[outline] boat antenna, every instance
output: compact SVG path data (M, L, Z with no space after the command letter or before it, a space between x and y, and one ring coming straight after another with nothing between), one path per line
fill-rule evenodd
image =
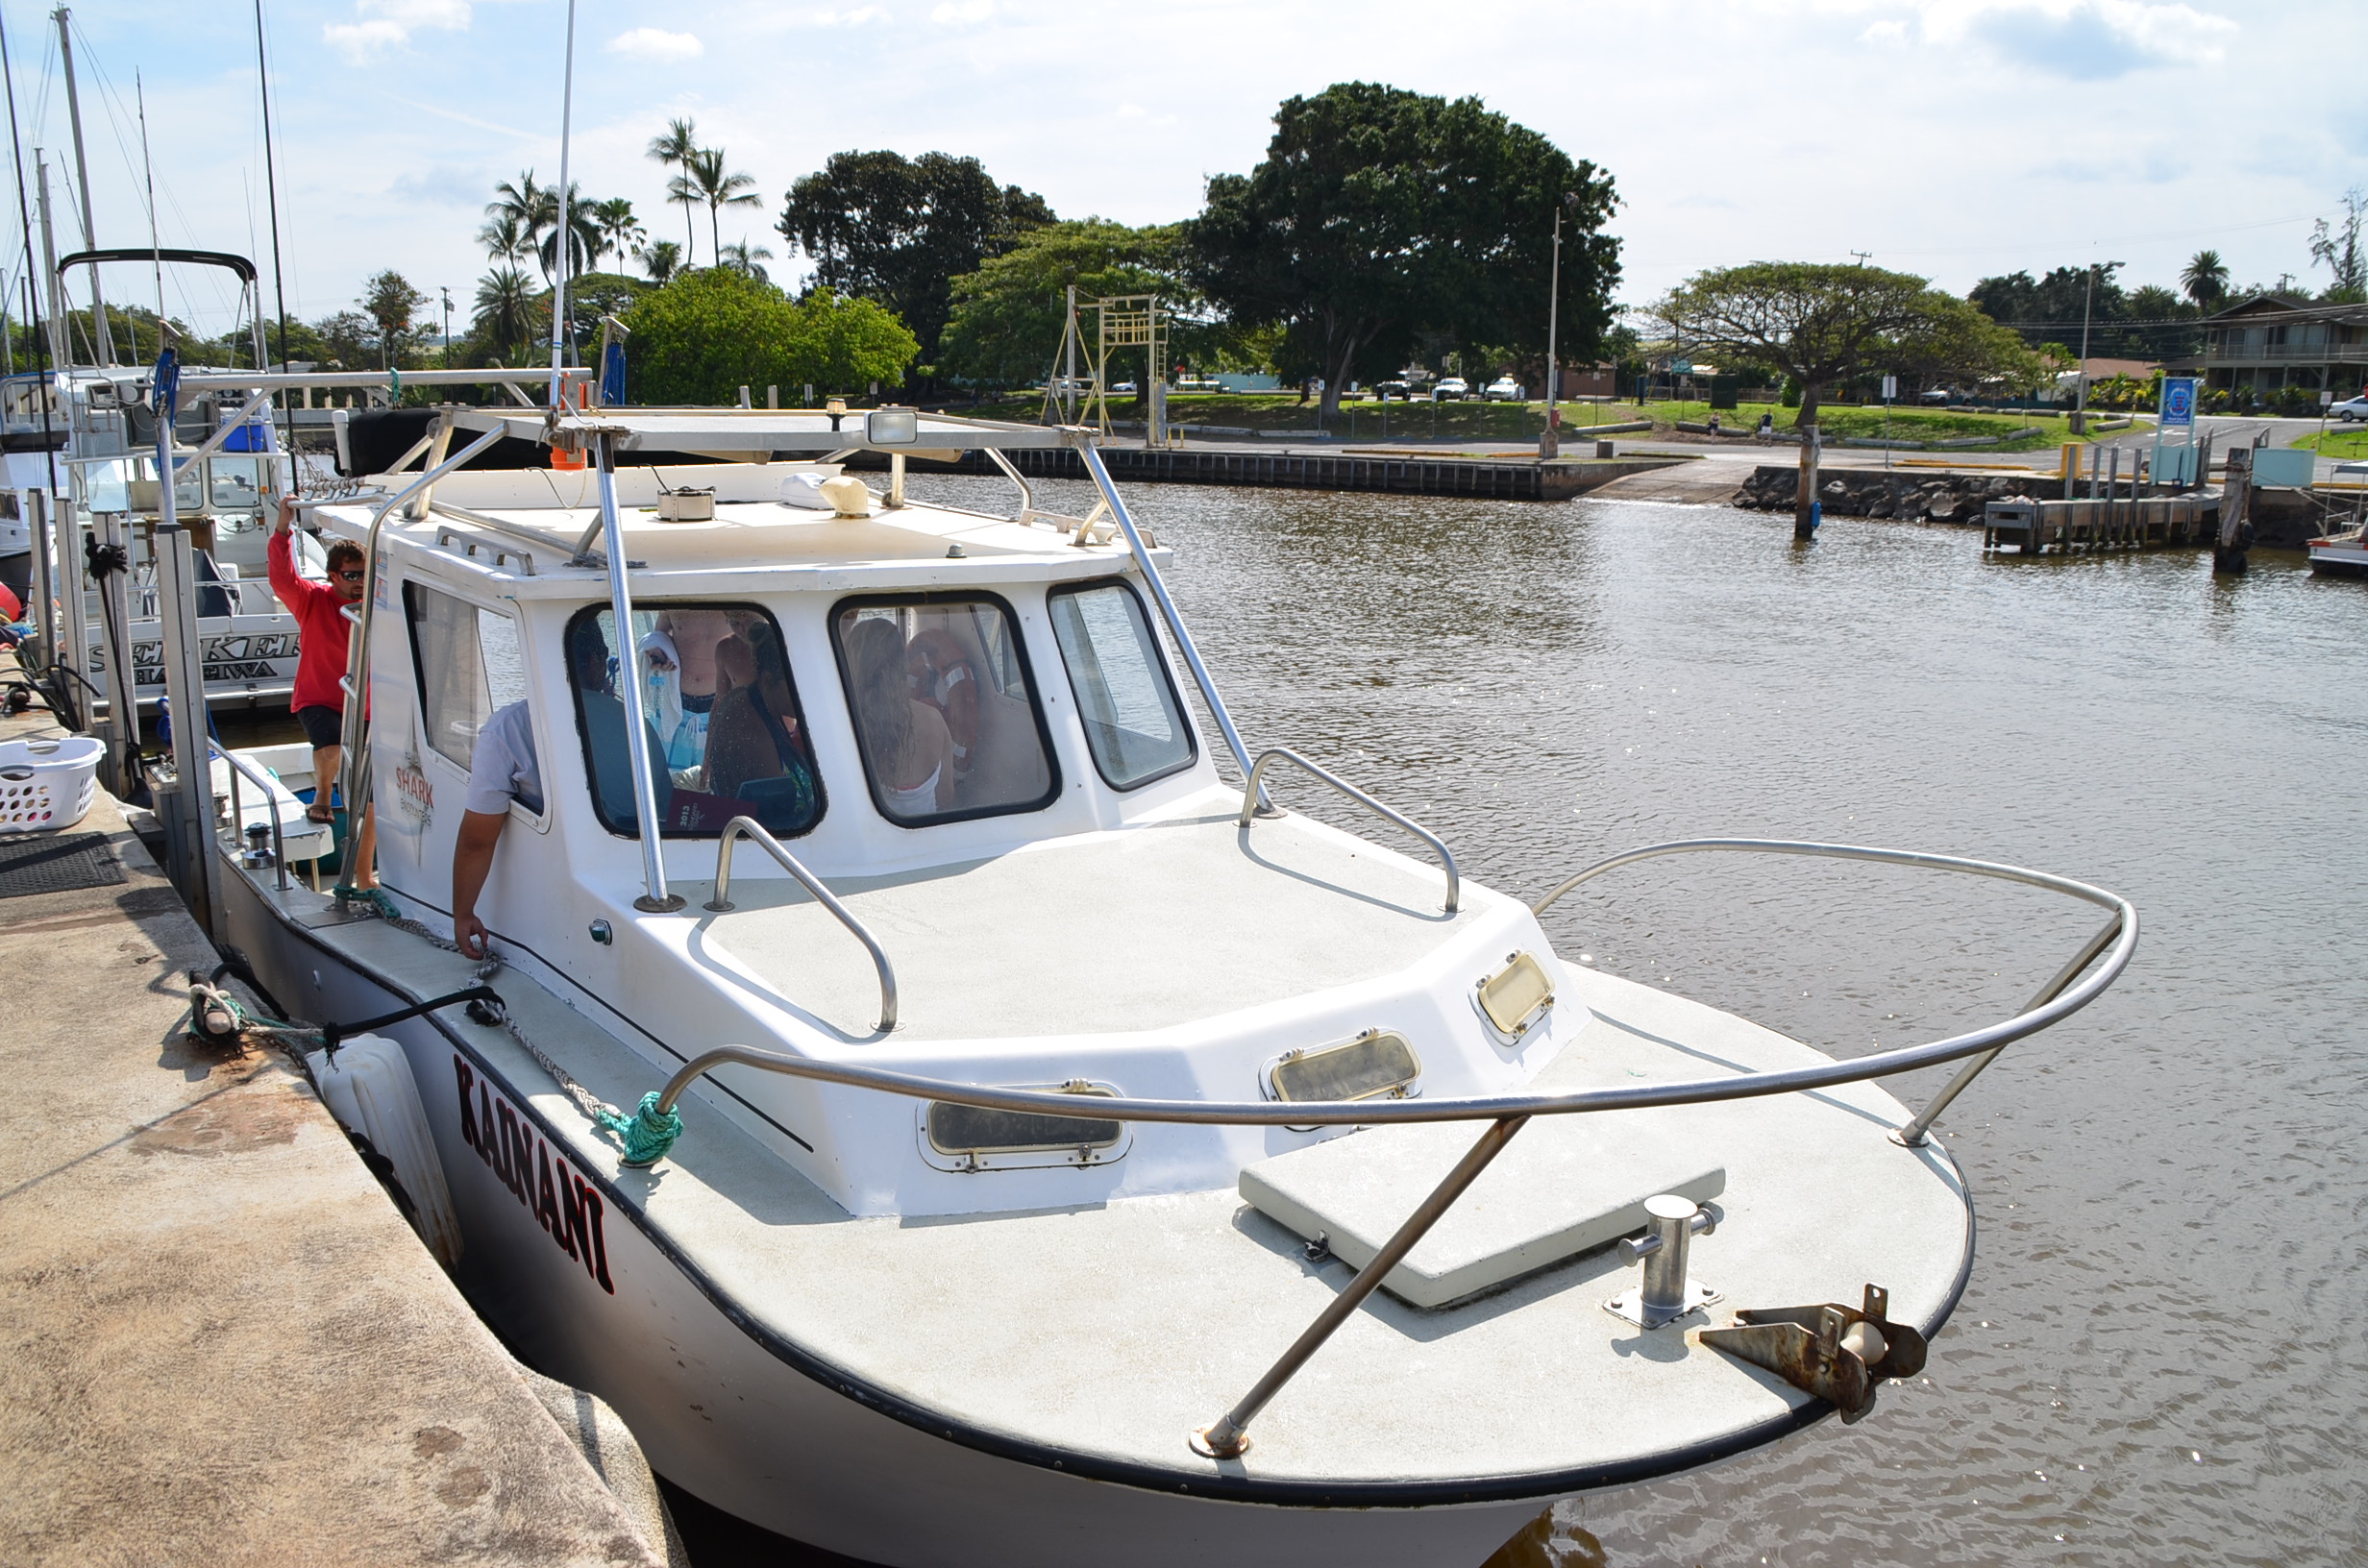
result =
M57 25L69 111L69 118L79 188L84 249L96 250L93 212L70 37L71 10L61 6L52 16ZM113 365L111 324L103 297L99 264L92 263L89 270L94 333L98 348L98 364L105 369Z
M569 158L572 112L572 69L577 0L568 0L563 74L562 129L558 188L558 230L555 242L557 252L551 355L550 408L555 421L563 405L563 345L566 316L568 269L570 255L570 207Z
M256 0L255 9L259 77L268 207L280 334L278 363L284 373L287 370L288 325L276 191L276 177L262 0ZM287 432L287 421L292 419L285 406L287 400L284 394L279 399L284 427L283 443L293 460L292 434Z
M0 17L0 81L5 81L12 154L25 250L27 285L30 293L37 265L34 253L32 225L13 89L13 76L8 49L4 17ZM46 333L35 332L38 366L41 376L41 395L35 400L40 414L51 494L58 491L57 461L50 417L49 358L53 346L46 341Z

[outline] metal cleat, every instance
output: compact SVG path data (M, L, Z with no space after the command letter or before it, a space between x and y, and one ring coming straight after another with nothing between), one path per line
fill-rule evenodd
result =
M1887 1319L1887 1289L1870 1284L1865 1286L1862 1311L1835 1304L1788 1309L1737 1311L1734 1327L1699 1330L1697 1337L1704 1344L1772 1372L1800 1388L1836 1406L1845 1424L1855 1423L1871 1409L1882 1381L1914 1376L1926 1363L1928 1346L1920 1332Z
M1715 1229L1718 1214L1676 1194L1661 1194L1646 1200L1647 1231L1641 1237L1623 1238L1617 1246L1624 1266L1643 1265L1641 1285L1604 1303L1606 1310L1646 1330L1657 1329L1720 1298L1718 1290L1688 1277L1690 1243L1693 1234L1709 1234Z

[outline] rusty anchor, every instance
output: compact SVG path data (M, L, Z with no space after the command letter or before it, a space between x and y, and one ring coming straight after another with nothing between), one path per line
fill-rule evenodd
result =
M1739 1310L1732 1328L1698 1330L1700 1342L1774 1373L1797 1387L1834 1404L1845 1424L1855 1423L1871 1409L1882 1381L1913 1376L1926 1364L1927 1343L1919 1332L1887 1318L1887 1289L1867 1284L1862 1311L1833 1304L1788 1309Z

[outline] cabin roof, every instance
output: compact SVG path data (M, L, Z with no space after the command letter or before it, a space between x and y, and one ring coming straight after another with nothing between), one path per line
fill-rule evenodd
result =
M837 588L856 583L953 585L1102 576L1122 568L1131 557L1122 536L1081 547L1073 543L1075 519L1024 522L919 501L895 509L876 498L870 517L849 518L781 501L783 482L836 466L795 462L623 468L615 473L620 520L638 592L649 593L652 576L670 576L667 593L722 591L727 578L744 592L751 575L818 579L781 585ZM437 481L425 517L389 516L381 534L388 543L461 560L477 573L504 579L503 593L527 597L576 597L605 592L605 566L598 532L597 476L588 470L459 471ZM693 485L716 491L712 521L660 522L657 507L664 491ZM355 539L365 538L378 500L364 499L319 507L323 527Z
M1001 423L906 409L831 411L706 407L564 409L555 423L540 409L488 407L454 410L456 428L481 433L498 430L514 439L550 444L571 451L588 451L596 434L609 434L619 453L665 452L759 456L769 453L824 455L852 450L891 451L1046 449L1077 446L1092 438L1084 429ZM910 418L916 433L911 441L871 441L866 432L877 413Z

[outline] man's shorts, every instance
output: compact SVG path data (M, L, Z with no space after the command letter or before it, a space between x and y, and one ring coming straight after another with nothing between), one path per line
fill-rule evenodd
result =
M316 749L341 746L343 723L340 710L325 705L309 705L295 711L293 716L302 726L309 744Z

